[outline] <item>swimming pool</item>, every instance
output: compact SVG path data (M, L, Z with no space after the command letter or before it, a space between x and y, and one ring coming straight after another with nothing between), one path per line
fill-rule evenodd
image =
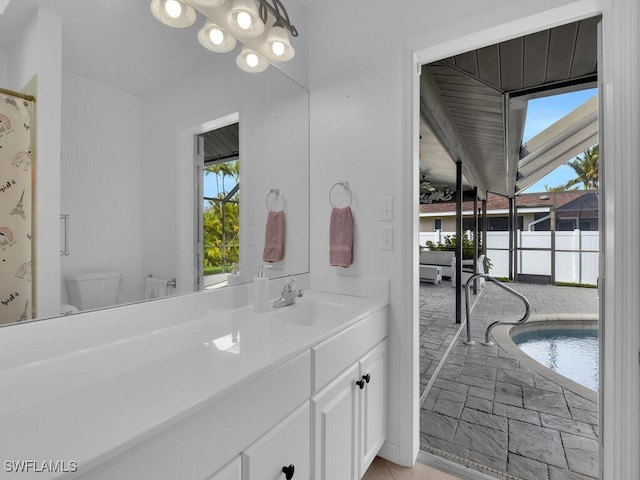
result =
M598 364L599 356L598 329L562 329L534 330L515 333L512 337L513 342L524 352L529 356L553 371L574 381L594 391L598 391L599 377L599 368Z

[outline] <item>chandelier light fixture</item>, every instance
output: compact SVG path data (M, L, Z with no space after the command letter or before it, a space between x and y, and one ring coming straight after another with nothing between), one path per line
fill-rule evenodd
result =
M297 37L299 32L291 23L287 12L280 0L152 0L150 7L155 18L166 25L179 28L189 27L195 23L198 11L206 17L205 23L198 33L198 40L202 46L214 52L223 53L234 50L239 39L243 44L242 50L235 60L238 67L247 72L256 73L266 70L269 65L269 61L282 62L291 60L295 55L295 50L291 44L290 36Z

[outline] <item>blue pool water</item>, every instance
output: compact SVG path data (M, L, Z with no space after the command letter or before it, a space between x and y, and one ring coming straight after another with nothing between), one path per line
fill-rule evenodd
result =
M542 330L519 333L512 337L514 343L529 356L554 371L576 382L598 392L599 376L598 360L599 356L598 329L553 329L551 330Z

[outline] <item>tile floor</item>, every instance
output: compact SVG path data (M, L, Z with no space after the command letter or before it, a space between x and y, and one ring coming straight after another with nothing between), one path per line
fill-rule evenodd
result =
M527 368L499 347L467 346L463 344L464 332L451 344L458 327L454 322L454 290L448 281L440 285L420 284L421 391L427 386L447 350L451 347L427 394L421 410L421 445L423 450L500 479L553 480L589 480L598 476L598 405L557 385ZM598 302L595 289L518 284L510 284L530 299L533 313L598 313ZM482 340L485 326L497 319L518 319L523 309L522 305L496 286L488 284L480 296L472 315L473 339Z
M364 475L363 480L459 480L459 478L425 465L417 463L411 468L399 466L377 456L370 467Z

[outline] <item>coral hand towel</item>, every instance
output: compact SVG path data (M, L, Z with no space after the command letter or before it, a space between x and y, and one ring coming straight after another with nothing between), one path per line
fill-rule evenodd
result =
M285 235L286 229L285 214L283 210L278 212L269 211L266 227L265 238L265 244L263 252L263 261L271 263L280 261L284 259L285 247Z
M331 212L330 225L330 266L336 266L347 267L351 265L353 261L353 219L350 207L343 208L333 208Z

